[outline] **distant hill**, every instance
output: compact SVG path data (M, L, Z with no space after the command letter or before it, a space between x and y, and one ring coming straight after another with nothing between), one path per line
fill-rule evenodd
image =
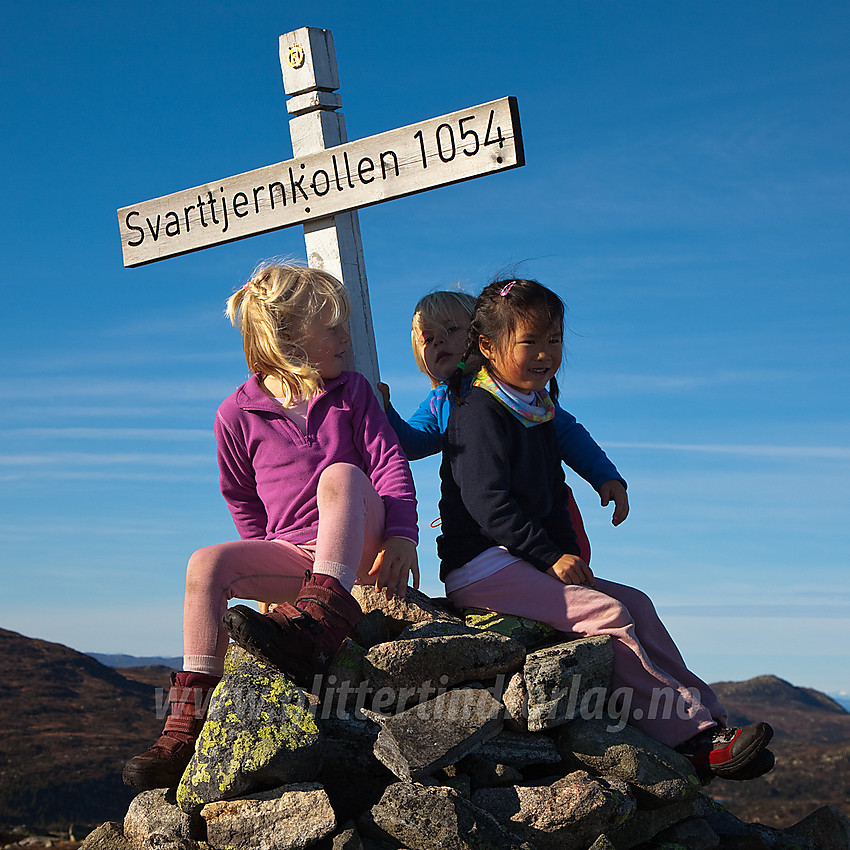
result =
M832 805L850 816L850 713L831 697L813 689L797 687L775 676L760 676L743 682L720 682L712 685L730 712L730 722L736 724L764 720L770 722L776 732L771 748L776 756L776 766L772 772L761 778L746 782L714 781L708 788L709 794L742 819L783 827L790 825L822 805Z
M106 820L121 820L135 792L121 784L122 762L149 746L161 731L163 720L156 717L155 687L166 687L171 659L137 659L156 663L144 665L127 664L127 656L99 656L116 660L122 669L115 669L67 647L0 629L0 667L3 673L0 706L0 821L49 828L75 824L78 835ZM797 687L775 676L762 676L743 682L724 682L713 685L730 711L732 723L766 719L778 730L773 747L778 761L774 771L761 779L739 783L715 781L705 790L744 820L785 827L827 803L850 815L850 715L835 700L815 690Z
M121 783L123 761L150 745L160 732L163 721L156 718L154 686L129 679L86 655L55 643L30 638L0 628L0 665L3 686L0 690L0 817L4 823L47 827L74 824L83 835L82 826L93 826L107 819L121 819L135 793Z
M182 669L183 660L182 656L178 657L140 657L122 654L85 653L106 666L116 668L125 668L145 666L162 666L177 670Z

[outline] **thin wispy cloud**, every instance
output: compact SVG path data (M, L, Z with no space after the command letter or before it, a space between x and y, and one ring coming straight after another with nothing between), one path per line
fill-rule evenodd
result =
M705 453L759 457L794 458L821 458L841 460L850 459L850 447L842 446L828 446L733 444L632 442L606 441L605 446L611 448Z

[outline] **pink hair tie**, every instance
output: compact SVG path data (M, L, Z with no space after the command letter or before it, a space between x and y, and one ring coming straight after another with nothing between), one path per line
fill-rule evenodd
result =
M500 292L500 296L506 296L517 281L516 280L512 280L504 286Z
M249 281L241 288L245 290L249 289L251 282Z

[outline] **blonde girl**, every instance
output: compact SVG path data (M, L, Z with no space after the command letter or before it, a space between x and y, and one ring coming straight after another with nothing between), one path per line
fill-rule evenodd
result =
M227 315L242 334L246 361L254 374L222 403L214 420L221 488L241 539L195 551L188 564L184 609L184 670L173 676L169 700L173 710L157 743L125 764L124 781L131 786L153 788L176 784L189 760L203 723L208 694L221 677L229 635L236 643L302 682L323 671L362 613L350 591L357 580L403 597L410 572L418 587L416 503L411 475L398 441L365 377L344 369L349 350L349 303L342 284L324 271L271 262L258 268L248 283L228 300ZM233 597L279 603L265 615L244 605L226 606Z

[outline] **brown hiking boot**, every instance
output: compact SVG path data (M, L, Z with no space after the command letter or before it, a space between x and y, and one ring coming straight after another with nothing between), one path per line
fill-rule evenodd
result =
M123 780L125 785L146 789L172 787L178 783L194 752L195 742L204 722L211 693L221 678L205 674L185 671L171 674L171 687L169 693L171 712L167 719L161 736L151 748L129 760L123 767Z
M333 577L322 574L311 574L308 570L304 583L294 604L283 603L267 614L261 614L248 606L238 605L230 608L224 613L223 623L232 640L239 646L291 676L296 683L309 685L312 675L325 671L333 657L362 614L359 604L349 592Z

